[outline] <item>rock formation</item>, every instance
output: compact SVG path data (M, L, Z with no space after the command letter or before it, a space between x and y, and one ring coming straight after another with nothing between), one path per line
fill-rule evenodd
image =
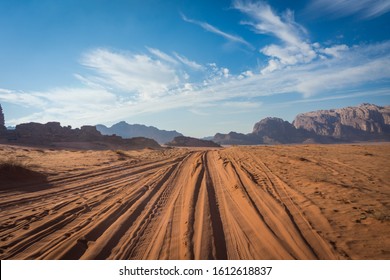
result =
M157 128L152 126L148 126L137 124L129 124L123 121L108 127L101 125L96 125L97 130L101 132L104 135L116 135L120 136L124 138L143 137L149 138L154 140L161 144L171 141L177 136L184 136L176 131L171 131L161 130Z
M245 134L234 132L229 132L228 134L224 134L220 133L215 134L213 141L219 144L226 145L253 145L260 144L260 141L255 135L251 134Z
M15 143L20 143L32 145L40 145L58 147L82 147L96 149L106 149L110 148L117 149L134 149L150 147L151 148L160 148L160 145L154 140L141 137L137 138L125 139L119 136L104 136L98 131L97 131L95 126L83 126L80 128L72 129L70 126L62 127L59 122L51 122L44 124L31 122L23 124L17 125L14 131L8 131L8 141Z
M315 136L310 134L305 131L300 129L296 129L292 124L279 118L272 118L268 117L255 124L252 133L253 135L257 136L261 143L270 144L282 143L280 144L289 143L299 143L303 142L308 138Z
M311 142L324 143L335 142L330 139L325 139L325 137L317 136L315 133L300 129L295 128L292 124L279 118L270 117L263 119L255 124L252 132L247 134L231 132L228 134L216 134L214 137L214 141L219 144L236 145L246 145L269 144L279 144L298 143Z
M167 146L187 147L221 147L220 145L212 141L208 140L203 140L195 138L182 136L177 136L170 142L166 143Z
M217 143L235 145L272 144L305 143L324 143L347 142L373 140L390 140L390 106L386 106L382 107L370 104L363 104L356 107L350 107L332 110L323 110L300 114L297 116L292 124L279 118L266 118L255 124L252 132L248 134L244 134L233 132L226 134L217 133L213 140Z
M390 106L386 106L382 107L366 103L356 107L348 107L340 109L330 110L323 110L300 114L294 120L293 125L297 128L301 128L323 136L331 136L335 138L350 141L372 140L377 139L390 140Z
M0 130L4 130L5 128L5 121L3 111L0 103Z

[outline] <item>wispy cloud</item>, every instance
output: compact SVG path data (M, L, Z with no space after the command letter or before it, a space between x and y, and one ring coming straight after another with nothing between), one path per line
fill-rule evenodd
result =
M254 21L250 22L244 21L241 23L251 25L254 29L254 31L263 34L271 34L288 44L297 46L301 44L303 38L306 33L306 29L294 21L294 13L290 10L286 10L282 17L277 15L272 9L270 5L263 1L254 2L248 1L237 0L233 2L233 7L241 12L250 16Z
M357 97L370 96L390 96L390 90L386 88L380 88L378 89L362 90L358 90L348 91L342 90L342 93L338 92L330 96L323 97L317 98L308 98L291 101L285 102L280 103L280 105L290 105L302 103L312 103L332 100L349 99Z
M191 68L195 70L200 70L204 69L204 67L196 62L190 60L184 56L180 55L175 52L174 53L175 57L182 63Z
M306 29L302 26L295 22L293 10L286 10L282 15L278 15L266 2L261 1L257 2L237 0L233 4L234 8L247 15L252 21L244 21L240 23L251 26L256 33L263 34L268 34L275 37L281 41L281 45L272 44L259 49L265 55L271 57L268 67L263 70L263 72L270 72L288 65L294 65L300 63L307 63L318 57L307 37Z
M367 19L371 19L382 15L390 11L390 1L386 0L313 0L308 7L308 11L313 12L317 14L322 14L329 15L336 18L348 16L353 15L357 15L362 18Z
M27 121L47 122L53 120L60 120L66 124L77 125L115 122L121 120L127 120L133 116L164 111L174 112L178 109L183 109L202 116L212 115L216 112L224 112L227 116L233 112L257 111L260 107L267 107L268 96L277 96L276 100L283 100L283 95L295 96L293 102L299 103L378 94L378 87L382 94L387 94L390 81L390 41L373 44L365 44L350 46L344 44L323 46L319 43L312 43L304 27L295 22L293 12L288 10L279 14L264 2L237 1L232 5L250 19L244 23L260 36L272 36L277 40L272 44L260 47L259 51L268 57L268 64L263 70L243 69L237 75L226 67L211 62L202 65L183 55L175 52L166 53L156 48L148 47L146 52L136 52L116 51L100 48L89 50L81 56L80 63L85 69L74 75L81 84L75 87L60 87L44 91L23 91L0 88L0 101L18 105L36 108L36 112L22 118L7 120L8 124L13 125ZM189 19L183 15L183 20L202 26L206 30L220 35L231 41L246 44L242 38L227 34L207 24ZM377 91L356 91L362 86L373 86ZM296 96L301 96L297 101Z
M204 68L205 79L200 82L189 81L179 77L180 69L175 68L169 63L158 62L154 58L139 54L119 53L106 50L93 50L84 55L83 63L87 68L86 79L95 81L91 84L83 82L81 86L75 88L63 87L41 92L33 91L28 92L0 89L0 101L37 108L37 112L22 118L7 120L8 125L14 125L22 122L33 121L45 122L59 119L65 124L77 125L103 123L110 123L140 115L185 108L204 115L225 111L229 114L233 111L256 110L260 105L267 106L262 99L268 96L295 95L299 93L303 95L305 100L325 100L329 98L335 99L335 91L344 98L353 97L357 94L350 91L367 84L380 86L386 92L390 78L390 41L383 43L342 48L343 55L327 55L326 60L318 59L310 63L294 65L263 74L247 71L243 74L233 75L225 68L212 63ZM134 94L135 91L153 90L157 88L159 94L150 93ZM154 71L154 75L145 75L138 79L138 76L148 70ZM149 87L139 87L133 83L153 84ZM375 93L367 91L362 95L370 95ZM113 58L110 63L106 62L107 57ZM131 68L122 65L130 62Z
M261 70L265 74L288 67L295 65L302 65L307 64L320 65L324 62L330 59L328 63L333 64L335 58L341 59L343 55L348 55L348 51L350 47L344 44L338 45L332 45L327 47L323 47L318 42L312 43L305 28L294 20L294 11L287 10L280 14L273 10L269 4L263 1L256 2L240 0L235 0L233 7L249 17L251 21L243 21L242 24L250 25L254 32L261 34L267 34L276 38L279 42L261 47L260 52L269 57L268 66ZM304 92L307 96L309 91L305 89ZM341 3L335 1L336 6ZM317 60L323 60L319 63ZM302 88L307 88L307 85Z
M4 89L0 89L0 101L7 102L25 107L40 107L38 108L44 107L48 103L44 100L34 95L32 95L28 92Z
M21 118L6 120L9 124L14 125L25 122L36 121L41 123L60 119L68 124L73 124L80 125L88 123L94 123L90 121L109 108L114 108L120 104L120 101L115 94L103 89L85 87L75 88L63 87L65 88L56 88L46 91L41 92L37 91L25 92L11 90L0 92L0 101L7 102L30 108L38 108L40 111Z
M183 20L189 23L195 24L201 27L205 30L223 37L229 41L239 43L244 45L251 49L254 49L253 45L241 37L236 35L229 34L206 22L199 21L191 19L187 17L182 13L181 12L181 16Z
M134 98L142 97L144 99L149 99L162 94L165 94L168 90L177 86L180 79L172 66L159 60L143 54L121 53L111 51L104 49L96 49L85 54L81 61L82 65L94 70L95 75L88 77L88 80L108 86L116 90L121 90L133 95ZM155 49L148 49L160 58L164 58L165 62L170 59L169 56L160 52Z
M160 49L151 48L147 47L148 51L157 57L165 61L173 64L177 64L179 62L176 60L171 56L159 50Z

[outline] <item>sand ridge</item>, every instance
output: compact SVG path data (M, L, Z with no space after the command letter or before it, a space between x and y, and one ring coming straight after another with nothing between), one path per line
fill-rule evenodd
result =
M16 158L27 163L29 168L46 176L46 182L0 182L0 259L390 259L390 209L390 144L375 145L311 145L236 147L220 149L176 149L131 151L71 151L0 146L0 158Z

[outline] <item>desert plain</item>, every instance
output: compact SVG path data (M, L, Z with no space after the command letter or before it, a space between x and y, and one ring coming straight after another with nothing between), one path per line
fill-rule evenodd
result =
M102 151L40 148L0 145L0 259L256 259L390 259L390 143L368 144L244 146L208 149L204 148L177 148L133 150L108 150Z

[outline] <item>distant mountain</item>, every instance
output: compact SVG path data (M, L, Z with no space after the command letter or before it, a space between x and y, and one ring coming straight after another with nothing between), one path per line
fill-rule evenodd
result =
M107 127L103 125L96 125L96 129L104 135L111 135L115 134L124 138L143 137L149 138L154 140L161 144L171 141L177 136L184 136L176 131L171 131L161 130L157 128L152 126L148 126L137 124L129 124L123 121L119 122L119 123L115 124L110 127Z
M205 140L189 137L181 136L177 136L171 141L165 144L168 146L185 147L221 147L220 145L214 142L209 140Z
M213 139L216 143L222 144L239 145L268 144L309 143L327 143L346 142L376 140L390 140L390 106L382 107L370 104L363 104L356 107L350 107L332 110L323 110L300 114L297 116L292 124L279 118L266 118L255 124L252 132L247 134L232 132L228 134L223 134L217 133Z
M219 144L224 145L252 145L261 144L262 142L260 139L253 134L252 133L246 134L239 133L235 132L232 131L227 134L218 133L214 135L213 141Z

